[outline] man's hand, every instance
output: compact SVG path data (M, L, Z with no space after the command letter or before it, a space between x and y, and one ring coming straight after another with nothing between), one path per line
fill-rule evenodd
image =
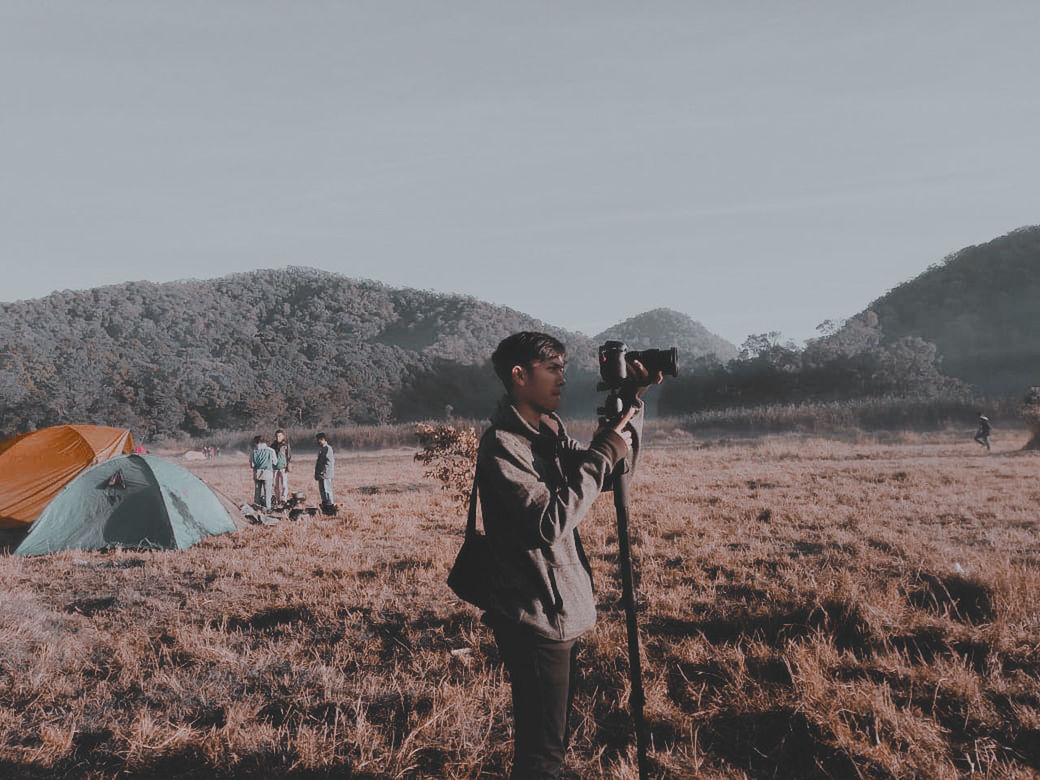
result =
M628 426L629 422L633 419L640 406L633 405L625 414L613 429L625 442L629 452L632 452L632 442L633 432Z
M651 377L648 371L640 361L636 360L628 362L632 369L632 373L631 378L638 387L636 394L637 399L642 397L643 394L649 386L659 384L663 381L664 376L662 372L658 371L655 377Z
M632 450L632 439L633 433L631 429L627 427L638 411L641 407L641 403L638 402L630 407L618 422L611 429L620 436L625 442L629 452Z

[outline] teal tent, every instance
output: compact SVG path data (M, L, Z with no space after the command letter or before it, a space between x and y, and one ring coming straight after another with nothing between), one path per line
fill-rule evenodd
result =
M14 552L20 555L37 555L68 549L90 550L117 547L146 547L160 549L185 549L204 537L235 531L235 523L214 491L198 477L181 467L155 456L134 454L110 459L84 471L55 496L33 523L26 537Z

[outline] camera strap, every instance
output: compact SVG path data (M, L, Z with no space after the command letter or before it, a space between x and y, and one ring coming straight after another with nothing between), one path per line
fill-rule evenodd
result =
M474 476L469 505L467 523L465 535L467 539L477 535L476 526L478 493L476 472Z

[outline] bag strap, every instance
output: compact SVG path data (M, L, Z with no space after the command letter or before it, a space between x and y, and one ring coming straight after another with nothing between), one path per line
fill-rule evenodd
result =
M468 539L476 535L477 500L478 496L476 472L474 476L473 484L470 498L466 531L466 538Z

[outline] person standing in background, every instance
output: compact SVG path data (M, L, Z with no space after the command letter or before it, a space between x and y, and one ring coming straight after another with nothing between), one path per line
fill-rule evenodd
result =
M327 440L325 432L319 432L315 438L319 448L315 468L315 478L317 482L323 508L332 507L334 503L332 483L335 459L333 449Z
M254 479L254 504L258 506L263 504L268 513L271 509L274 468L276 460L275 453L268 444L265 436L260 435L254 438L250 461Z
M272 447L276 457L274 472L274 498L277 503L284 505L289 500L289 491L287 479L287 475L291 469L292 452L290 444L283 429L278 429L275 433Z

